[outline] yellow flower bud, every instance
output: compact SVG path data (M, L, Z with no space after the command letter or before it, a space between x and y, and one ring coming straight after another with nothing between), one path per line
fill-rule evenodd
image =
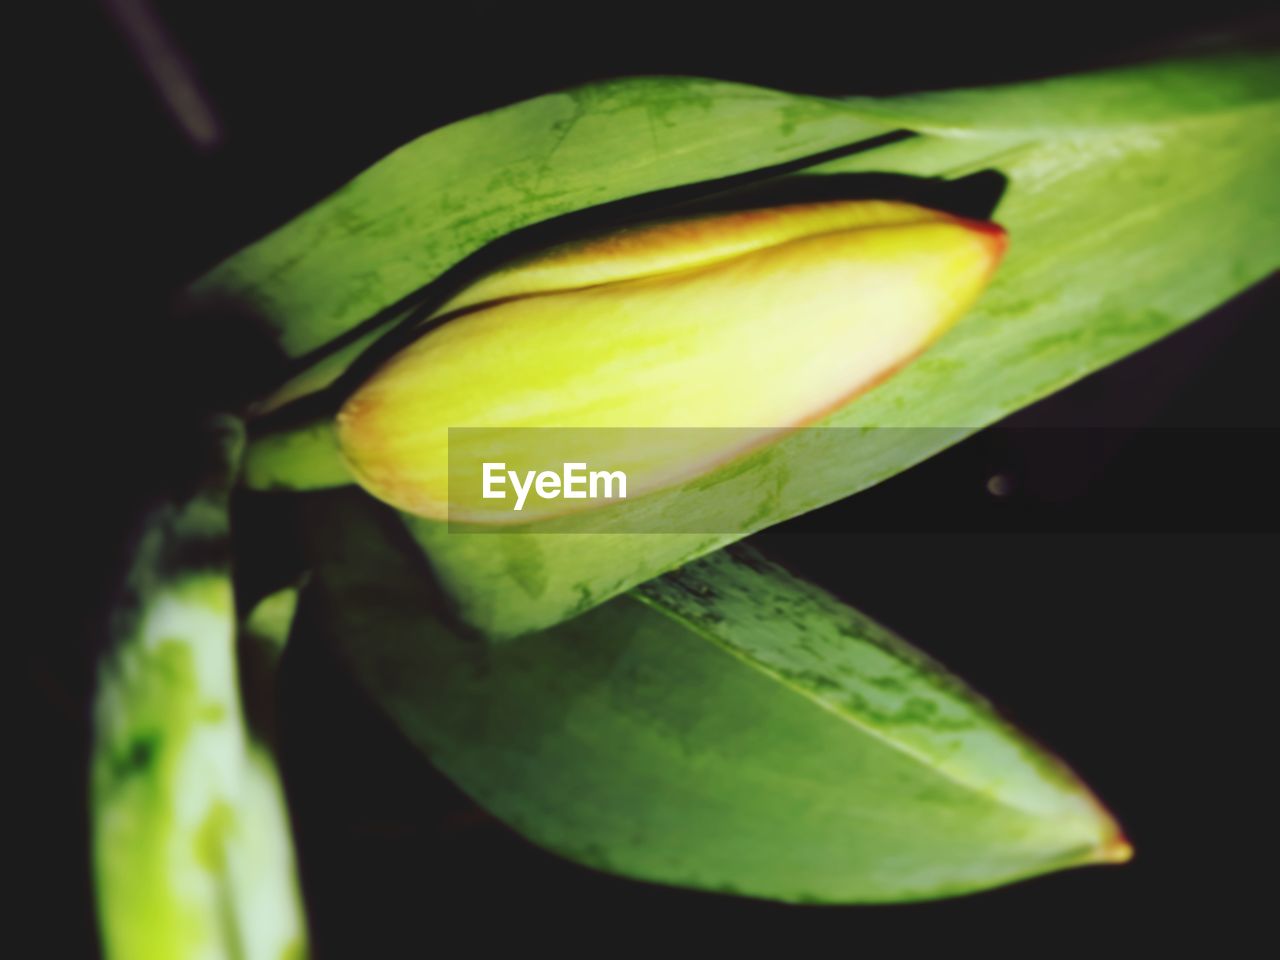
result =
M1002 228L895 201L832 201L697 217L622 230L599 238L558 247L490 274L466 288L441 310L441 322L388 361L349 398L337 416L338 444L360 483L381 500L419 516L484 523L526 521L566 510L566 501L512 516L510 504L482 499L478 488L449 491L449 427L483 427L486 449L452 454L516 463L535 455L538 428L753 428L707 433L683 443L645 444L618 439L625 431L592 431L579 459L627 471L630 498L697 475L838 408L908 363L960 317L984 288L1006 248Z

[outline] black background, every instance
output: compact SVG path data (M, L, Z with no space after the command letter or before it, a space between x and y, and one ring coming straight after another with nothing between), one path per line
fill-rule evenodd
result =
M653 936L676 952L701 940L726 950L771 944L820 951L1018 948L1027 955L1074 941L1103 956L1173 944L1232 957L1267 914L1252 871L1274 852L1270 677L1257 661L1276 638L1273 444L1273 429L1280 292L1274 278L1192 327L1016 417L1020 430L988 432L871 492L760 536L765 551L881 619L954 668L1077 768L1118 815L1139 852L1130 866L1066 873L951 902L887 908L796 908L658 888L600 875L540 853L476 810L417 757L320 651L291 651L285 686L285 768L320 957L425 955L461 938L476 950L513 936L528 947L603 952ZM1023 78L1094 65L1259 13L1265 5L1230 2L1128 14L1118 5L1092 12L1073 4L1023 4L1018 13L785 4L758 10L602 2L584 10L370 3L318 6L225 2L155 6L218 116L226 137L215 151L195 151L171 120L109 17L92 5L67 10L30 85L44 128L28 155L53 178L46 202L59 239L38 252L60 272L42 316L62 394L44 398L68 465L40 485L59 504L33 563L59 590L23 680L34 693L41 852L36 876L48 956L95 955L86 851L83 770L89 671L103 610L139 507L187 467L181 438L211 398L234 395L260 359L243 347L199 339L170 322L166 305L180 283L308 205L405 140L450 120L575 82L630 73L693 73L818 92L891 92ZM1113 426L1062 445L1039 426L1065 421ZM985 483L998 472L1013 482L1009 497L991 497ZM1212 428L1154 435L1136 426Z

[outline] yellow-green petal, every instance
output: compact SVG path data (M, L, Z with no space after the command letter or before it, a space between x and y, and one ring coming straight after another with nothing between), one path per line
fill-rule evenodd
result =
M350 397L336 420L339 443L359 482L378 498L419 516L479 522L530 520L564 510L565 501L542 501L513 516L507 503L483 500L479 485L449 488L449 458L524 463L537 459L542 438L528 428L750 428L746 431L684 432L655 448L624 432L597 431L586 437L578 458L627 473L629 497L686 480L841 406L914 358L961 316L983 289L1003 253L1006 238L1000 228L901 203L838 200L672 223L557 250L481 281L454 302L491 301L438 325L390 360ZM448 434L451 427L489 428L474 448Z

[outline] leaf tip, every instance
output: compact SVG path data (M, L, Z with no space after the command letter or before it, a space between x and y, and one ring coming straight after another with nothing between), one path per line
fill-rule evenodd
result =
M1134 857L1134 848L1128 839L1117 829L1098 849L1094 862L1101 864L1120 865L1129 862Z

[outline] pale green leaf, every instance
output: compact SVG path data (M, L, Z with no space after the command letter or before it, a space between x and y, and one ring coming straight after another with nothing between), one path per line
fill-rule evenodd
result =
M1187 324L1280 267L1280 109L1275 105L1163 125L1013 142L1008 136L916 137L826 164L806 175L892 172L952 178L990 169L1009 179L993 218L1009 229L1010 252L978 306L917 362L820 424L872 430L806 430L706 477L611 508L598 529L680 530L672 516L714 516L721 534L671 533L464 533L426 521L410 521L416 535L468 620L492 637L507 637L560 621L630 587L745 535L856 492L902 471L942 448Z
M1280 96L1280 74L1273 54L1262 50L1230 50L1118 67L1085 74L1049 78L1003 87L962 89L914 94L882 99L851 96L845 101L867 115L919 131L960 135L1068 136L1167 125L1264 106Z
M808 430L703 478L611 509L600 529L688 530L672 517L714 515L719 533L469 534L416 520L412 529L467 622L494 638L509 637L555 623L732 540L878 483L975 431L1183 326L1280 267L1280 58L1249 52L1176 60L1002 87L839 102L703 81L634 79L533 100L429 134L364 174L351 186L216 270L194 287L197 297L247 298L274 324L290 354L310 350L435 277L479 245L525 223L646 189L696 182L861 140L865 149L789 174L790 179L849 176L893 174L923 182L952 181L984 170L1007 180L993 215L1011 234L1010 253L978 307L919 361L823 422L825 426L879 428L869 432ZM348 476L324 423L259 440L249 461L251 483L285 488L343 483ZM867 137L909 123L925 135L867 141Z
M400 301L482 246L528 224L624 197L748 171L845 146L888 131L882 121L862 119L852 106L737 84L691 78L655 77L600 83L544 96L447 126L404 146L280 229L226 260L191 286L186 297L188 308L247 312L259 319L291 358L315 350Z
M325 634L367 689L432 761L484 806L532 840L581 863L640 879L781 900L832 903L901 901L963 893L1066 867L1125 859L1129 850L1111 818L1068 770L1001 720L982 699L910 646L843 604L746 551L718 553L564 624L509 644L491 645L459 632L442 618L422 559L390 511L351 491L311 495L307 527L317 567L304 603L314 605L306 621Z
M149 518L112 618L111 647L101 665L95 703L90 805L95 889L104 956L114 960L279 960L306 956L306 934L282 789L272 756L245 728L238 685L235 609L231 583L227 499L241 440L239 425L222 421L214 438L221 459L215 476L190 501L159 506Z

